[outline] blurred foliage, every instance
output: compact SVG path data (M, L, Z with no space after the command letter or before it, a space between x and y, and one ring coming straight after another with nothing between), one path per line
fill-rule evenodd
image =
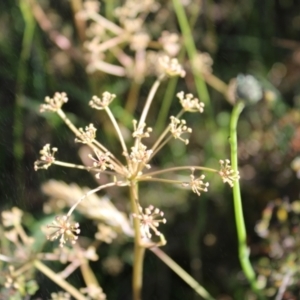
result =
M74 137L56 115L39 115L38 108L46 95L51 95L56 91L66 91L70 100L65 107L68 116L79 127L92 122L102 129L98 139L118 150L118 144L106 119L90 110L87 104L92 95L108 90L119 96L111 109L116 112L117 118L131 120L136 106L138 115L141 104L129 102L134 92L139 94L138 100L143 103L153 80L146 80L142 88L137 88L132 78L119 77L98 72L87 74L82 42L70 1L35 0L44 9L51 28L42 28L31 6L35 1L0 1L0 143L0 210L17 206L28 214L25 219L26 225L34 235L38 234L45 196L41 191L42 183L52 178L92 188L96 184L91 176L82 176L82 171L61 169L56 167L37 174L32 167L38 156L38 152L44 144L50 143L58 147L61 160L79 162L79 147L74 144ZM299 198L299 181L291 167L291 163L300 152L300 40L300 0L261 0L225 1L200 0L196 1L185 1L187 15L194 17L193 34L197 49L210 54L213 60L213 74L227 83L241 73L251 73L259 80L264 89L264 101L245 110L239 122L239 151L243 204L253 262L258 262L256 271L261 272L263 263L272 264L270 250L254 230L263 210L269 202L275 199L289 199L290 203ZM218 299L245 299L248 288L245 278L241 274L237 256L236 235L233 218L231 190L216 183L214 189L200 198L183 190L175 191L169 187L141 186L146 201L164 207L169 220L164 233L168 240L166 251L198 280ZM231 106L217 90L209 88L212 114L199 117L192 115L187 119L194 129L188 148L189 155L177 145L168 147L156 158L155 165L172 166L174 162L186 163L201 162L208 166L229 155L228 128ZM150 253L146 255L144 299L193 299L193 292L165 266ZM130 299L131 244L122 243L114 247L101 246L100 258L120 257L122 267L116 276L109 268L94 266L109 299ZM155 12L149 14L147 24L154 37L158 37L163 29L178 33L179 27L170 1L162 1L158 16ZM175 93L183 89L196 94L189 62L185 55L183 62L187 71L186 80L177 83ZM41 289L33 299L44 299L49 296L49 291L58 292L55 286L43 284L44 277L36 276ZM168 86L165 82L150 113L150 123L154 123L160 110L161 100ZM119 5L119 1L104 1L101 6L107 18L116 22L112 9ZM109 190L108 195L120 210L127 210L123 200L128 196ZM281 299L298 299L299 286L291 297L288 291ZM70 42L70 46L60 47L56 42L63 37ZM86 221L85 227L87 235L93 232L93 222ZM282 256L290 263L298 252L291 252ZM276 263L276 271L283 267ZM274 298L276 293L271 294L270 299Z

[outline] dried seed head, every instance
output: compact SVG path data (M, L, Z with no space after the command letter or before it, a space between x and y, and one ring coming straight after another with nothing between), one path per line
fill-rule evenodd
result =
M132 150L129 156L128 153L124 153L124 156L129 158L132 163L132 165L136 165L136 164L140 163L144 164L147 169L151 168L152 167L148 164L147 164L150 159L153 152L152 150L147 150L147 148L144 144L140 143L138 143L138 144L130 149Z
M134 131L132 135L135 138L141 139L143 138L147 138L149 137L151 132L152 132L152 128L151 127L147 127L146 129L146 133L145 130L144 132L146 125L145 123L140 126L137 129L137 121L135 120L133 120L133 123Z
M159 225L159 223L166 223L166 219L162 217L164 216L164 214L160 209L156 208L152 205L151 205L147 208L144 209L145 213L140 205L139 208L139 214L132 214L133 217L139 219L140 221L140 228L141 234L143 238L148 238L150 239L152 235L150 231L151 229L157 236L161 236L161 232L156 229Z
M228 183L232 188L233 186L235 181L238 181L240 177L239 174L239 172L235 172L232 168L228 159L224 160L220 160L219 162L221 166L221 168L219 172L219 174L221 177L224 183Z
M40 160L35 161L34 164L34 168L36 172L39 169L47 169L54 163L55 159L54 154L59 150L55 147L54 147L50 149L50 144L46 144L40 152L41 155Z
M184 92L178 92L177 95L184 110L190 112L198 112L203 113L205 104L203 102L199 102L199 100L189 93L189 94L184 95Z
M84 132L83 128L79 128L79 130L81 134L78 138L75 139L75 142L86 144L92 143L94 140L96 136L96 129L93 124L89 124L89 126L86 126Z
M169 76L172 77L176 76L185 77L186 72L183 69L176 58L171 58L167 56L164 56L159 58L159 62L161 67L162 67L164 73Z
M94 95L89 103L89 105L93 108L98 110L102 110L106 108L112 102L116 96L115 94L112 94L106 91L102 94L102 98L100 99L99 97L95 96Z
M66 93L62 92L63 93L56 92L53 97L53 98L48 97L50 96L45 97L45 100L46 104L42 104L40 107L40 112L49 111L55 112L60 109L61 109L62 105L68 101L68 98Z
M171 121L171 122L169 126L170 131L176 140L177 139L178 139L182 141L186 144L190 143L189 142L189 141L190 140L181 138L181 135L185 133L191 133L192 131L192 129L186 126L186 121L182 119L183 120L180 120L173 116L170 117Z
M181 185L185 187L190 187L194 193L195 193L199 196L201 195L201 191L206 192L208 191L209 184L208 182L204 182L205 177L206 176L202 174L200 177L196 178L195 179L194 173L195 169L193 168L191 169L192 173L190 176L190 182L184 183Z
M99 150L95 149L94 150L95 155L96 153L96 158L94 158L90 153L89 155L89 159L90 157L93 161L93 167L102 170L100 171L104 171L108 168L112 170L114 169L114 165L111 163L111 159L110 158L111 154L110 152L102 153ZM100 179L100 172L96 174L96 178Z
M67 241L69 241L73 244L75 244L78 238L78 234L80 233L79 224L80 223L71 223L68 216L64 215L65 216L56 216L54 221L49 225L47 225L47 229L48 228L54 229L54 233L53 231L48 237L47 235L47 239L53 241L59 238L60 236L60 247L63 247L66 242Z

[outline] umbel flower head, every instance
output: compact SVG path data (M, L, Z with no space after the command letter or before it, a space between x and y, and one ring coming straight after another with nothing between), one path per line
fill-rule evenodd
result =
M238 172L235 172L232 168L228 159L224 160L220 160L219 162L221 166L219 173L224 183L228 183L232 188L233 186L235 181L238 181L240 177Z
M48 95L45 99L46 104L42 104L40 107L40 112L49 111L55 112L61 109L62 105L67 102L68 102L68 98L66 94L67 93L61 92L63 93L56 92L53 97L54 98L50 98Z
M161 236L161 232L156 228L159 226L159 223L166 223L166 219L162 217L164 216L164 214L160 209L156 208L152 205L148 206L150 207L145 208L145 213L140 205L139 208L139 214L132 214L133 217L139 219L140 221L140 228L141 234L143 238L147 238L151 239L152 235L150 231L151 229L157 236Z
M54 163L55 159L55 153L56 153L58 149L56 147L52 147L50 150L50 144L46 144L40 152L41 156L40 155L40 160L35 161L34 166L35 171L37 171L39 169L47 169Z
M66 242L66 241L70 241L73 244L75 244L78 238L78 234L80 233L79 224L80 223L71 223L69 219L69 216L65 215L63 216L56 216L54 221L49 225L47 225L47 228L54 229L54 230L51 234L47 236L47 239L53 241L59 238L60 236L60 247L63 247Z
M179 99L182 106L185 111L192 112L198 112L202 113L204 110L205 103L201 102L191 94L190 93L185 95L183 91L180 92L176 94L178 95L176 95Z
M197 178L194 175L194 168L191 169L192 173L190 176L190 182L186 183L182 183L182 186L185 187L190 187L194 193L195 193L199 196L200 196L202 191L205 192L209 191L208 190L209 184L208 182L204 182L205 176L204 174Z

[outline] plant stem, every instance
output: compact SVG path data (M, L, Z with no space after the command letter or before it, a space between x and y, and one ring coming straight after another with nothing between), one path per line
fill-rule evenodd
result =
M194 42L193 37L189 23L186 15L184 9L180 0L173 0L173 4L174 8L184 40L184 44L189 58L192 69L193 74L195 78L195 83L198 96L201 101L204 102L207 107L209 107L210 101L210 97L207 88L206 84L201 73L197 68L194 63L195 59L197 55L197 50Z
M33 264L34 264L34 267L40 271L42 273L49 278L58 285L66 291L76 299L79 300L87 300L87 298L80 293L76 288L71 285L60 276L54 272L39 260L35 260Z
M249 257L249 250L247 246L246 239L246 231L244 218L241 197L239 181L235 181L233 188L233 193L234 209L238 241L238 250L240 263L247 279L250 284L253 291L261 298L260 291L257 285L255 273L250 262ZM239 116L244 108L245 104L240 100L234 107L232 113L230 123L230 133L231 155L231 161L232 169L236 172L238 172L238 164L237 127Z
M144 258L145 248L141 246L140 222L138 218L133 218L133 222L135 234L134 239L134 251L133 274L132 282L133 294L133 300L142 300L141 296L143 280L143 262ZM138 187L136 183L132 182L130 186L130 191L131 211L135 214L139 215L138 204Z
M205 299L210 300L214 300L214 299L200 284L183 269L172 259L163 251L157 247L148 248L157 256L171 269L180 277L191 287L192 287L195 292Z

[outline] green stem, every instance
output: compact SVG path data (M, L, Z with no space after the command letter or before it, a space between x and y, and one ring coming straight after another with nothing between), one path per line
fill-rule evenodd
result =
M246 235L246 231L244 218L242 204L240 189L239 181L235 181L233 188L233 193L234 209L238 241L238 250L240 263L247 279L250 284L253 291L261 298L260 290L257 285L255 273L250 262L249 257L249 250L247 246ZM238 172L238 165L237 126L239 116L244 108L245 104L240 100L234 107L232 113L230 123L230 133L231 155L231 160L232 168L234 172Z
M133 218L133 222L135 234L134 241L134 251L133 274L132 280L133 296L133 300L141 300L142 298L141 294L142 290L143 278L143 262L144 258L145 248L141 246L141 245L140 222L138 218ZM139 215L138 204L138 187L136 183L132 182L130 189L130 193L131 209L132 213Z
M191 287L192 287L195 292L205 299L211 300L215 300L214 299L200 284L183 269L172 259L163 251L157 247L148 248L157 256L171 269L180 277Z
M189 58L192 69L193 74L195 78L195 83L198 96L201 101L204 102L207 107L209 108L210 98L206 84L201 73L198 69L193 62L194 62L197 55L197 50L194 42L193 37L189 23L186 15L184 9L180 0L173 0L173 4L175 11L184 40L184 44Z

